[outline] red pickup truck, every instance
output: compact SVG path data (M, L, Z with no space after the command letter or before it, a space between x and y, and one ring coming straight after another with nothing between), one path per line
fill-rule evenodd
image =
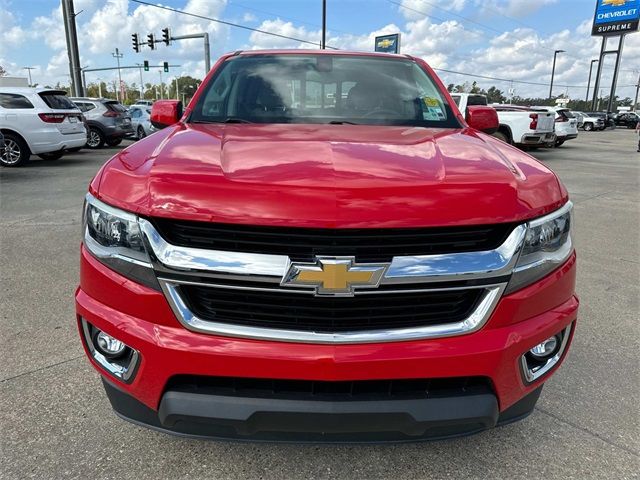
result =
M155 102L151 115L158 132L120 151L101 168L91 183L85 200L80 285L75 296L79 331L88 358L101 375L109 400L120 417L171 433L201 437L299 441L389 441L431 439L471 433L520 419L531 413L544 384L565 358L574 332L579 302L575 294L576 258L571 238L572 206L566 190L555 174L530 156L488 135L498 127L495 109L473 106L462 116L439 79L423 60L404 55L294 50L237 52L220 58L184 111L179 101Z

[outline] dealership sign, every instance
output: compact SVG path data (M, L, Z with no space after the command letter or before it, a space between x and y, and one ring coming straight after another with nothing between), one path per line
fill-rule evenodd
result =
M640 21L640 0L597 0L594 21L592 29L592 35L616 35L637 32Z
M381 36L375 37L375 51L378 52L389 53L393 53L397 54L400 53L400 33L388 35Z

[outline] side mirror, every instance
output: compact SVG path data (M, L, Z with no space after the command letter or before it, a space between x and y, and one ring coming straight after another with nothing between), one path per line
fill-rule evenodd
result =
M151 111L150 120L153 126L159 129L165 128L178 122L182 116L183 110L182 102L177 100L160 100L153 103Z
M468 106L466 113L466 121L470 127L488 134L493 134L499 129L499 121L497 112L494 108L487 106Z

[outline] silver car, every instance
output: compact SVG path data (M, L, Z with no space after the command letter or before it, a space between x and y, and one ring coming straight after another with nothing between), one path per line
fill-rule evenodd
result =
M132 105L129 110L132 126L134 138L141 139L154 132L150 121L151 107L140 105Z

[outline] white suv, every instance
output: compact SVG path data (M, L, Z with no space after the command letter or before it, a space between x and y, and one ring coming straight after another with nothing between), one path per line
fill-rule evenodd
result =
M28 161L31 154L35 154L46 160L56 160L64 154L65 150L81 148L87 142L87 134L82 113L66 96L66 92L44 88L8 87L0 87L0 130L4 137L4 151L0 156L0 165L13 167L21 165Z
M536 106L531 108L534 110L550 112L555 113L555 129L556 137L555 146L558 147L565 143L565 141L577 138L578 136L578 121L569 109L561 107L540 106Z

